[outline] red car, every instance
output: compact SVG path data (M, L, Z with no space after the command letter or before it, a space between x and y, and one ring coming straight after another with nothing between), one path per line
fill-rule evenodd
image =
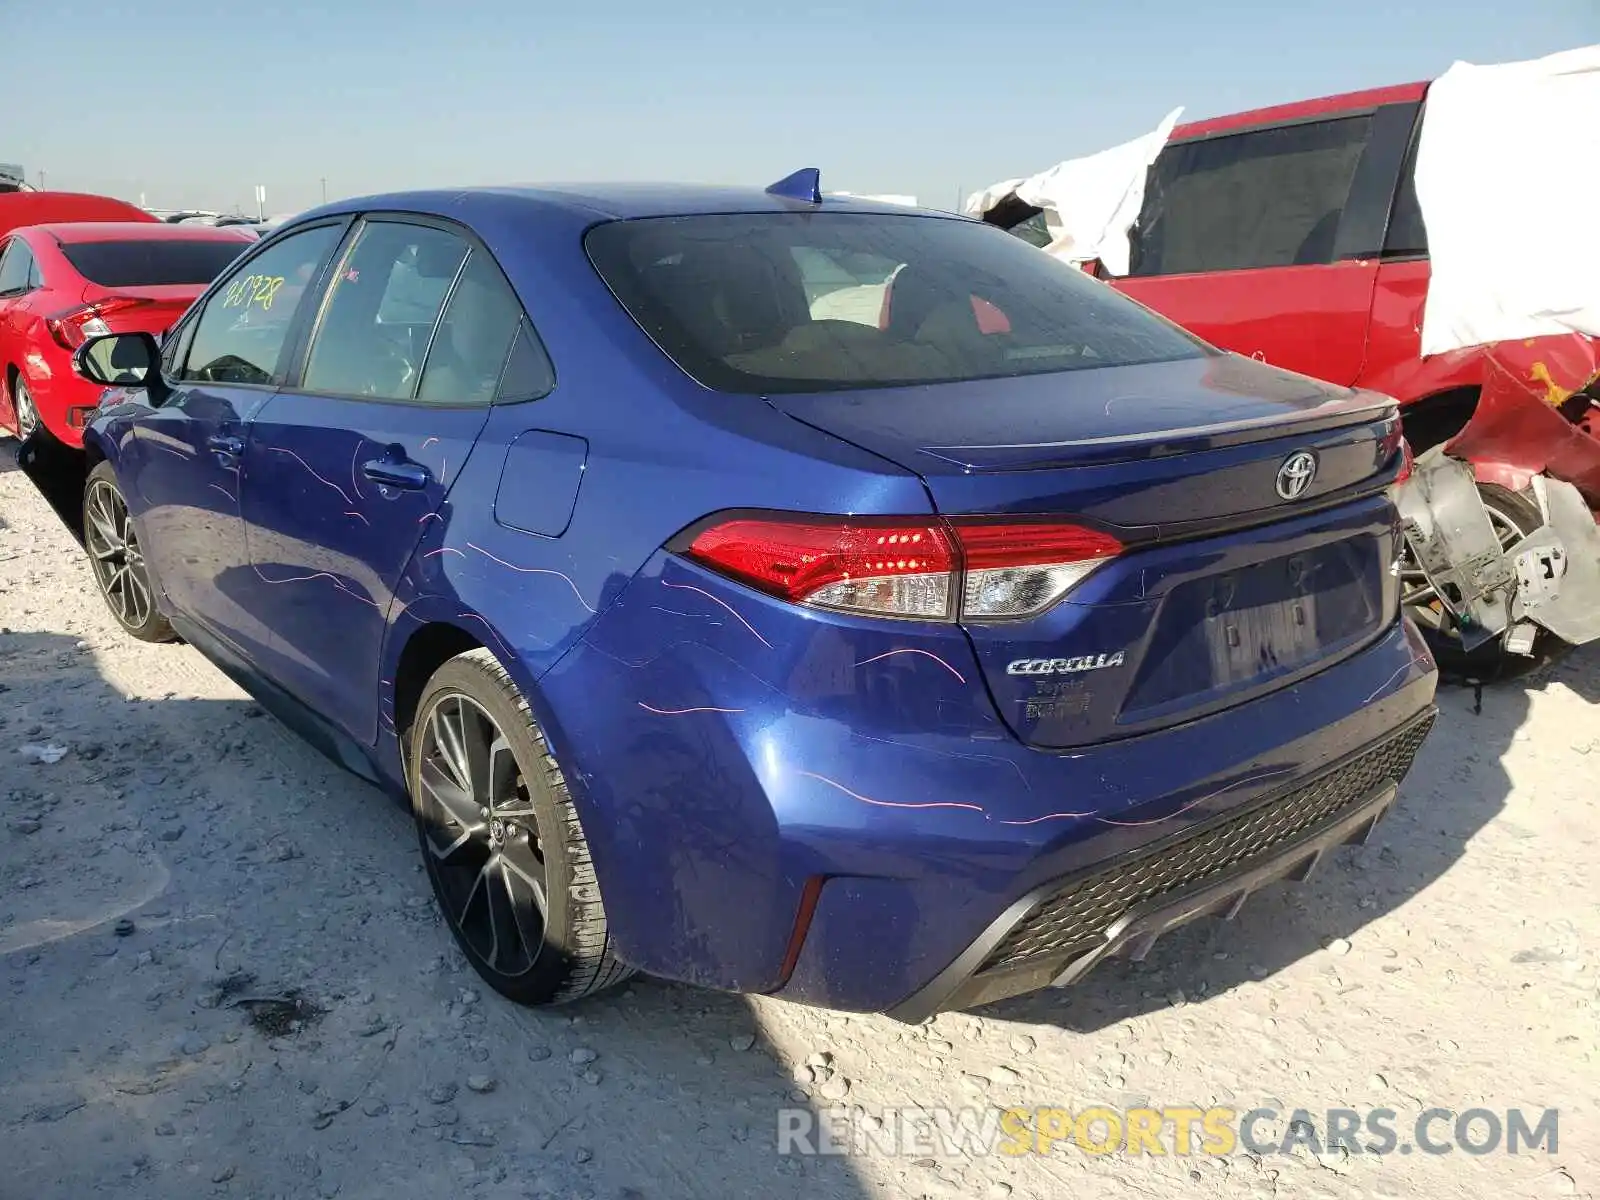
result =
M159 218L125 201L95 194L48 191L19 191L0 193L0 238L22 226L88 221L112 221L158 223Z
M114 332L164 333L214 279L256 238L244 230L92 218L15 228L0 240L0 429L24 439L36 434L74 448L82 446L82 429L102 390L73 374L71 356L87 337Z
M1177 126L1148 173L1142 209L1130 233L1129 273L1112 279L1094 263L1089 267L1113 286L1222 348L1327 381L1386 393L1400 401L1406 438L1417 455L1440 444L1471 467L1484 505L1504 547L1534 532L1543 521L1530 484L1542 472L1576 485L1591 510L1600 510L1600 345L1579 333L1483 345L1423 357L1420 334L1430 278L1428 242L1414 183L1415 158L1429 83L1415 83L1294 103ZM1452 617L1420 570L1408 563L1406 585L1410 611L1429 634L1442 665L1471 675L1507 670L1504 642L1461 654ZM989 207L982 218L1042 247L1051 241L1044 212L1011 193ZM1525 644L1512 656L1530 664L1538 659Z

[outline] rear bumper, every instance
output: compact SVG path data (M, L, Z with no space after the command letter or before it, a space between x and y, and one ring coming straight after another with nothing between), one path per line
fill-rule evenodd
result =
M674 561L632 583L578 646L538 682L539 718L564 766L585 826L619 956L645 972L704 986L754 992L836 1009L893 1013L942 982L949 993L986 963L970 949L1028 916L1038 901L1088 873L1139 862L1161 844L1301 790L1431 712L1436 672L1420 634L1400 620L1358 652L1274 693L1164 730L1063 753L1029 749L1001 730L958 630L799 615ZM1339 808L1337 804L1287 831L1299 840ZM1095 931L1154 898L1134 895ZM1216 870L1248 869L1257 863L1228 858Z
M103 389L76 376L72 370L70 354L51 345L30 348L23 374L41 423L58 442L73 449L81 449L83 444L83 426L70 424L69 416L73 409L94 409Z
M1435 717L1431 708L1394 734L1327 768L1308 782L1152 844L1139 854L1038 888L1009 907L947 968L888 1014L915 1023L941 1010L967 1008L1050 986L1065 986L1079 981L1104 959L1118 954L1141 960L1162 934L1197 918L1221 912L1230 920L1254 891L1280 878L1306 879L1329 849L1365 841L1390 807Z

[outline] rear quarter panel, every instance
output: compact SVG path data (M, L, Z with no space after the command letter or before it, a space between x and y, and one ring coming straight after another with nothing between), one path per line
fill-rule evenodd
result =
M1459 388L1481 386L1483 378L1483 352L1473 347L1423 359L1420 349L1420 335L1431 266L1425 258L1383 263L1379 268L1373 300L1366 359L1358 385L1392 396L1404 406L1424 397Z
M606 892L608 915L634 962L645 946L680 946L695 926L687 918L673 923L677 940L657 941L664 892L636 884L645 834L627 814L638 798L604 786L620 741L597 742L568 733L572 724L585 727L598 672L579 670L563 688L546 681L634 586L653 630L686 623L715 650L724 637L743 655L769 652L731 616L695 592L635 578L675 532L711 513L736 506L839 513L858 511L930 512L932 504L916 475L775 412L758 397L712 394L692 383L653 345L604 287L582 251L582 222L554 222L535 242L519 220L498 221L492 211L472 227L494 250L550 353L557 384L545 398L495 408L437 518L423 521L418 547L399 582L380 668L380 764L396 781L401 776L394 685L406 643L428 624L453 625L491 649L525 695L565 770ZM517 474L519 444L574 445L586 446L575 503L565 469L541 479ZM658 790L664 815L682 826L702 807L675 773ZM750 936L765 955L793 918L793 904L775 899ZM685 832L677 866L694 870L684 857L727 860L721 841ZM681 695L645 693L638 678L625 681L640 701L665 709L693 705L693 679L684 678ZM653 715L631 702L623 707L630 722ZM693 783L702 802L716 783L700 777ZM712 615L677 617L650 611L657 608ZM757 981L771 962L744 977Z

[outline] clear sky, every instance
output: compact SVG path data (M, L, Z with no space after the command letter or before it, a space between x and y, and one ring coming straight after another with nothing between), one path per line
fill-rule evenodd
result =
M1190 118L1440 74L1454 59L1497 63L1600 41L1600 0L1131 0L985 5L973 0L854 0L850 3L708 0L86 0L50 6L0 0L0 40L7 66L0 155L56 188L100 191L162 207L254 208L254 185L266 185L268 212L290 213L330 197L414 186L569 180L658 179L765 184L799 166L821 166L825 188L916 194L924 204L950 208L967 191L1144 133L1180 103Z

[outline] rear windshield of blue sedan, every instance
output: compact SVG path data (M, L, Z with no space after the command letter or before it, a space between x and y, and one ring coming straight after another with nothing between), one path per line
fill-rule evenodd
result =
M968 221L904 215L816 212L714 215L627 220L598 225L587 235L586 248L596 269L633 318L682 369L708 388L741 393L809 392L976 380L1175 360L1210 353L1203 343L1072 267L990 226Z

